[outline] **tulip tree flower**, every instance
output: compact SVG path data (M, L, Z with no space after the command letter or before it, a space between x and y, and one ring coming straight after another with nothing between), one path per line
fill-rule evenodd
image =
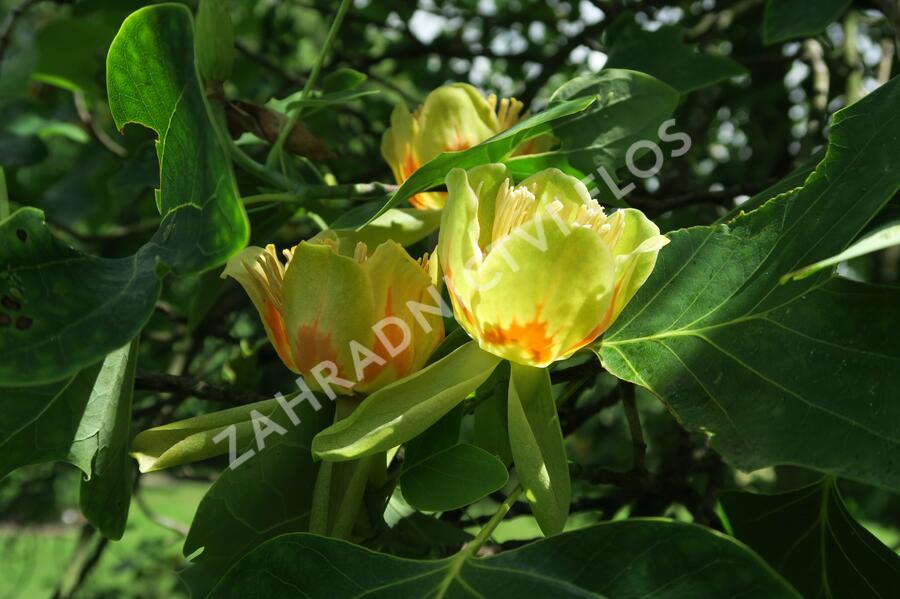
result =
M392 241L383 242L370 255L364 242L357 243L352 257L338 253L339 244L335 238L325 237L312 242L303 242L284 253L287 262L283 265L273 246L247 248L230 260L223 274L237 280L249 295L260 315L271 343L286 366L293 371L305 376L310 387L320 388L314 370L329 362L336 365L336 377L354 382L351 388L334 386L336 393L367 394L420 369L443 337L443 322L439 316L427 314L427 327L423 328L407 305L408 301L434 304L429 291L434 284L427 257L417 262L398 244Z
M447 177L448 199L442 215L438 254L455 316L472 340L410 377L393 383L368 397L350 417L319 433L311 444L314 454L328 461L350 460L400 445L423 432L484 382L503 359L511 363L507 405L508 439L519 480L545 535L561 532L568 514L570 491L567 461L547 367L595 341L615 320L653 270L658 252L668 241L641 212L629 209L606 213L580 181L555 169L544 170L515 185L504 164L487 164L467 171L455 169Z
M636 209L622 209L609 214L593 199L582 182L555 169L546 169L514 185L505 165L483 165L468 171L456 169L447 175L448 201L443 211L438 254L457 320L483 350L511 362L508 413L510 444L520 481L545 534L560 531L568 514L569 480L564 447L546 366L563 359L596 340L610 326L651 273L660 249L668 242L655 225Z
M609 327L652 272L660 248L668 242L655 225L636 209L622 209L607 215L581 181L556 169L543 170L514 186L504 165L486 165L467 172L456 168L447 177L449 199L442 218L439 255L457 320L484 350L516 363L540 368L566 358L593 341Z
M234 278L241 284L258 310L269 340L286 367L303 377L297 382L314 408L321 406L312 391L323 392L330 397L366 395L419 371L445 335L436 283L437 271L434 261L413 259L399 243L384 241L371 252L363 242L357 243L351 256L343 254L341 240L332 231L311 241L303 241L279 257L273 245L246 248L230 260L221 276ZM139 433L131 448L143 471L155 470L228 452L228 444L213 440L231 426L243 443L260 435L260 426L271 432L275 420L287 421L275 400L270 400L173 423ZM264 424L250 422L256 413Z
M403 104L396 106L391 116L391 126L384 134L381 146L382 155L390 166L398 184L404 182L421 166L442 153L465 150L518 123L522 116L523 104L514 98L498 100L492 93L486 100L471 84L455 83L437 88L428 95L425 101L413 114ZM441 209L447 194L439 191L416 194L410 201L417 209ZM547 150L554 141L552 136L544 135L526 141L515 153L528 154Z

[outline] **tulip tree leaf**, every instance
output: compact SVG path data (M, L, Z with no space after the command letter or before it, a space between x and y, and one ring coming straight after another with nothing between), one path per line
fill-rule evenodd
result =
M735 540L696 525L659 519L637 519L605 523L545 539L487 558L457 556L440 560L423 561L403 559L374 552L351 543L305 534L284 535L266 543L239 561L209 595L216 599L289 596L328 597L432 597L439 599L468 596L497 598L542 597L566 598L613 597L620 599L660 596L670 599L733 596L780 598L798 598L798 594L757 556Z
M819 483L786 493L763 495L740 492L723 493L720 498L735 537L751 547L807 597L832 597L877 598L894 596L900 576L900 556L884 545L854 519L845 506L835 482L830 478Z
M826 268L837 265L842 262L893 246L900 245L900 222L883 227L865 236L840 253L810 265L786 275L781 279L784 281L793 279L797 280L806 278Z
M550 132L555 121L582 111L595 101L595 97L584 97L560 103L528 118L473 147L463 151L442 153L417 169L366 224L372 222L391 208L420 192L428 190L442 183L447 173L454 168L469 168L482 164L501 162L525 140Z
M511 363L508 403L508 421L510 445L517 475L537 521L546 536L561 532L568 516L571 493L571 486L564 442L551 387L549 372L545 369Z
M763 23L763 39L765 44L772 44L796 38L814 36L822 32L831 23L840 18L851 4L851 0L819 0L814 7L806 3L789 0L768 0L765 7L765 13Z
M97 435L98 449L93 459L90 478L81 482L79 501L81 510L85 517L107 537L116 540L120 539L124 532L129 509L133 482L133 464L128 455L128 446L131 440L131 412L137 357L138 339L109 354L104 361L94 385L89 402L90 411L85 413L86 419L92 419L102 423Z
M236 469L225 469L206 494L199 505L184 546L184 556L189 556L202 549L202 553L194 559L191 566L180 573L194 597L205 597L214 585L239 558L266 540L280 534L307 530L313 487L319 463L313 461L309 446L313 435L330 421L333 412L326 398L329 409L314 411L307 406L296 408L301 423L296 426L282 421L288 432L282 436L274 435L268 438L266 447ZM241 454L254 443L240 446Z
M351 253L358 242L366 243L369 248L374 248L386 241L392 240L404 246L408 246L428 236L440 226L441 210L407 209L392 208L358 230L352 223L359 222L359 217L367 218L379 208L376 203L368 203L346 212L330 224L330 229L339 235L342 248L347 247Z
M509 478L506 468L500 460L483 449L467 444L458 444L437 453L421 461L403 473L400 481L403 497L412 507L422 511L445 511L464 507L503 487Z
M79 468L87 478L81 483L80 504L84 516L108 538L121 539L127 517L131 493L131 462L127 456L127 446L130 441L130 421L137 343L130 343L108 355L103 363L86 368L68 379L44 385L16 388L5 388L0 391L0 479L18 467L47 461L65 461Z
M184 6L168 4L140 9L126 19L110 48L107 60L107 73L110 110L118 128L133 123L148 127L158 134L157 150L160 166L160 187L156 195L157 205L163 218L159 230L151 242L158 257L178 273L205 270L220 264L245 245L249 236L249 226L230 167L230 160L213 126L195 67L190 11Z
M92 459L98 448L97 439L102 422L84 416L90 414L88 403L100 368L99 364L87 368L67 379L48 384L26 387L8 387L0 390L0 479L21 466L44 462L65 461L77 467L86 475L90 475Z
M553 134L560 142L560 148L544 153L514 157L505 162L517 178L524 178L544 168L555 167L575 176L594 175L602 166L612 178L616 171L625 165L628 149L636 141L657 139L659 126L671 116L679 100L678 92L665 83L647 74L621 69L605 69L599 73L577 77L564 84L554 92L550 100L551 106L574 99L595 96L598 100L582 112L554 125Z
M423 432L462 401L488 378L499 362L499 358L482 350L472 341L453 351L448 355L414 374L380 389L368 397L346 418L319 433L313 441L312 450L318 457L332 461L344 461L387 450L408 441Z
M152 254L142 250L130 258L104 259L81 254L53 237L44 223L43 212L33 208L22 208L0 224L0 254L4 266L0 273L0 295L7 299L0 309L0 322L7 322L0 329L0 381L7 385L29 385L57 380L62 376L70 377L88 364L96 363L107 353L128 343L138 332L152 312L160 287Z
M715 84L747 73L743 66L726 56L709 54L698 51L695 47L684 42L685 29L679 25L665 25L653 31L645 30L635 21L633 13L628 12L620 16L607 31L605 39L609 49L606 67L631 69L649 74L670 85L682 94Z
M180 5L160 5L139 10L125 20L108 53L108 88L111 112L119 127L135 121L154 129L159 136L160 187L156 200L163 218L158 231L133 257L110 260L83 255L54 239L44 225L41 211L23 207L0 225L0 293L21 307L0 315L0 382L6 385L38 384L66 378L133 339L150 316L161 286L156 273L159 262L179 273L204 270L219 265L247 243L248 225L231 173L228 158L217 139L194 68L190 12Z
M688 428L709 432L712 446L739 468L750 470L769 465L790 463L891 488L900 488L900 343L895 333L900 327L900 290L830 278L824 272L798 282L779 285L782 275L842 251L900 187L900 155L894 150L900 138L900 119L895 108L900 100L900 80L893 80L861 101L835 114L827 155L804 185L725 225L673 231L651 277L601 341L599 353L604 366L614 375L644 386L658 396Z

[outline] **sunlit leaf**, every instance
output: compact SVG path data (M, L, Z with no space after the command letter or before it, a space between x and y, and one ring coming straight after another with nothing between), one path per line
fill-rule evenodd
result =
M835 116L827 155L802 188L779 196L757 210L720 226L694 228L673 232L652 276L602 340L599 354L609 372L648 388L670 407L685 426L710 433L712 445L737 467L750 470L773 464L795 464L892 488L900 487L900 402L900 380L898 331L900 290L828 278L823 272L802 281L779 285L782 275L843 250L900 187L900 156L894 149L900 136L900 120L894 107L900 102L900 81L894 80Z

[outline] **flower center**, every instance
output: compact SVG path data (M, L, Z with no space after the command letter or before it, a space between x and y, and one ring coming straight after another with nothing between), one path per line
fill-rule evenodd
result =
M512 185L509 179L505 179L498 191L495 202L495 214L492 231L492 244L497 244L515 229L534 217L537 209L537 204L534 194L524 186L517 187Z
M283 304L282 284L285 268L279 259L274 244L268 244L263 253L256 257L255 265L244 260L243 266L253 277L265 292L268 298L277 309L281 311ZM292 256L292 250L283 250L288 263Z
M560 199L555 199L544 207L545 213L563 226L588 228L596 232L608 246L612 247L618 240L624 228L624 216L620 210L606 216L603 207L592 197L589 202L576 205L563 203ZM545 216L538 213L540 208L533 192L524 186L513 186L508 178L502 184L498 192L495 203L495 214L492 230L492 244L496 244L527 222Z

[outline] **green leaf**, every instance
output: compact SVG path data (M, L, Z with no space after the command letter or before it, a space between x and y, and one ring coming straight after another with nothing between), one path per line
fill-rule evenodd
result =
M900 290L829 279L822 273L800 282L779 285L780 276L843 250L900 187L900 155L894 150L900 133L897 105L900 100L900 80L894 80L835 115L827 155L802 188L780 196L728 225L692 228L672 233L651 277L602 340L599 353L605 367L616 376L644 386L663 400L685 426L710 433L712 446L739 468L750 470L773 464L798 464L829 473L894 488L900 487L900 404L894 399L900 396L900 346L894 333L900 326Z
M100 368L99 364L87 368L68 379L45 385L14 388L3 388L0 392L0 479L21 466L52 461L65 461L77 467L86 475L90 475L92 459L98 448L97 437L102 423L97 419L83 417L89 414L88 402Z
M625 12L614 22L606 33L606 43L609 47L607 68L624 68L643 72L658 78L683 94L747 73L745 68L727 56L700 53L694 46L684 42L685 31L681 25L664 25L653 31L645 30L635 21L633 12Z
M392 240L404 246L408 246L426 237L440 226L441 210L400 209L393 208L385 212L358 230L352 223L368 218L379 207L374 203L368 203L344 213L329 226L340 236L342 247L346 246L351 252L358 242L365 242L369 248L374 248L386 241Z
M485 384L476 391L474 418L474 441L476 445L497 456L506 465L510 465L512 461L512 454L509 441L508 422L508 412L509 362L504 362L494 372Z
M160 288L152 255L144 250L129 258L104 259L87 256L76 251L54 238L44 224L43 213L35 208L22 208L0 224L0 259L6 265L0 275L0 295L9 299L0 310L10 321L0 329L0 381L7 385L30 385L53 381L73 374L133 339L150 315Z
M568 516L571 493L571 486L564 442L552 392L549 372L545 369L511 363L508 403L508 420L510 444L517 475L537 521L546 536L561 532Z
M161 287L156 272L160 262L180 274L216 267L247 243L248 224L231 174L229 160L217 140L194 69L190 13L181 5L160 5L139 10L125 20L109 51L108 62L110 109L119 128L132 121L143 124L159 132L160 186L156 200L163 218L158 232L133 257L117 259L101 259L83 255L54 239L44 225L41 211L25 207L0 224L0 263L7 265L0 275L0 295L8 296L22 307L9 317L21 325L0 327L0 382L7 385L40 384L68 377L136 337L152 311Z
M822 32L831 23L839 19L851 4L851 0L819 0L814 7L808 4L794 0L767 0L763 24L763 39L765 44L772 44L790 39L814 36Z
M458 568L450 568L454 558L428 561L407 560L378 553L344 542L306 534L284 535L266 543L237 563L210 594L217 599L292 596L325 597L452 597L475 596L501 599L527 597L577 598L602 596L623 599L663 596L668 599L733 596L777 598L798 598L798 594L757 556L735 540L696 525L663 520L637 519L602 524L538 541L524 547L487 558L466 558Z
M85 417L100 422L97 434L98 448L92 462L90 478L81 482L79 502L82 513L104 536L116 540L122 537L126 525L133 483L133 465L128 456L128 447L131 440L130 426L138 343L137 338L127 345L109 354L104 361L94 385L89 402L90 410L85 412Z
M164 4L138 10L126 19L110 48L107 60L107 79L110 111L119 129L130 123L146 126L158 133L157 152L160 164L160 187L156 195L157 205L163 218L160 228L149 245L156 248L156 255L177 273L205 270L219 265L247 244L249 227L230 167L230 160L212 124L205 97L196 74L190 11L182 5Z
M552 131L552 126L555 121L582 111L594 102L595 97L586 97L556 104L546 110L521 121L512 127L467 150L456 152L444 152L420 167L401 186L394 194L366 224L370 223L390 209L420 192L428 190L442 183L448 172L454 168L469 168L482 164L501 162L516 148L526 140Z
M191 566L180 573L195 598L205 597L214 585L237 560L263 542L283 533L307 531L313 485L319 466L313 461L309 447L313 435L330 421L333 411L329 402L328 409L299 411L300 425L288 427L288 433L283 436L272 436L264 449L238 468L224 470L200 502L184 546L184 556L189 556L202 549L202 553L194 559ZM242 446L239 451L244 452L248 447Z
M349 460L383 451L399 445L418 435L455 407L486 380L498 363L500 359L482 350L473 342L469 342L418 372L383 388L368 396L351 415L319 433L313 441L312 451L318 457L332 461Z
M20 135L7 131L0 131L0 167L14 167L27 166L41 162L48 156L47 147L37 135Z
M854 519L845 506L834 480L827 478L817 484L785 493L766 495L738 492L723 493L720 498L735 536L748 545L771 564L806 597L832 597L877 598L894 596L900 576L900 556L884 545Z
M330 93L355 88L365 82L368 78L366 74L354 69L344 67L335 70L324 77L322 81L322 88L325 93Z
M116 30L95 20L80 18L63 18L51 21L37 32L36 37L39 59L33 78L74 92L82 92L90 100L96 100L103 97L103 91L97 81L102 81L103 65L103 58Z
M523 178L549 167L558 168L574 176L593 175L597 184L601 182L596 173L602 166L612 178L618 169L624 166L628 148L636 141L657 139L659 126L671 116L680 98L676 90L659 80L643 73L619 69L605 69L599 73L577 77L562 85L550 98L551 106L583 97L596 97L597 101L580 113L554 125L552 134L560 140L560 148L545 153L513 157L505 162L517 178Z
M137 460L141 473L150 472L226 454L230 449L231 441L225 429L233 431L235 447L246 446L256 435L251 413L256 412L279 423L284 414L274 398L177 421L142 431L134 439L131 446L131 454ZM260 418L259 425L264 426L265 422Z
M0 389L0 479L21 466L53 461L68 462L81 470L86 477L81 485L80 504L85 517L106 536L113 539L121 538L127 517L131 491L131 463L127 456L127 447L130 440L131 401L136 357L136 342L130 343L108 355L102 363L87 368L68 379L45 385Z
M862 238L843 251L831 257L787 274L782 277L781 282L784 283L790 280L801 280L813 275L821 270L838 264L845 261L900 244L900 223L894 223L880 228Z
M507 470L500 460L484 450L469 444L458 444L442 451L416 464L402 475L400 481L403 497L412 507L422 511L445 511L464 507L481 499L504 486L508 479Z
M460 403L419 435L415 437L405 444L403 462L404 472L408 470L420 462L456 445L459 441L462 419L464 412L464 404Z

